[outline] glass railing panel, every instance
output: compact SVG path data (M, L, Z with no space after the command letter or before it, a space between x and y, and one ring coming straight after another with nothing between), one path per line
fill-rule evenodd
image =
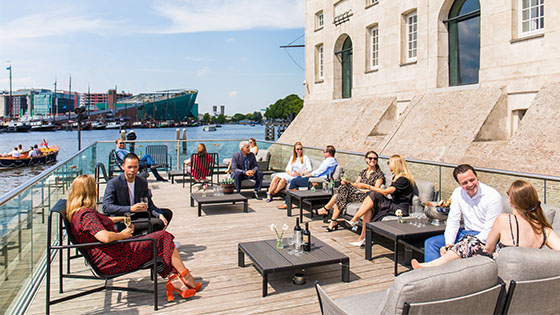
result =
M47 219L50 208L58 200L66 197L71 183L75 177L81 174L93 173L95 145L92 145L66 161L61 163L42 173L20 188L17 194L2 201L0 207L0 313L15 314L22 313L30 302L44 275L47 232ZM53 234L53 240L57 240L57 234ZM54 231L59 229L54 225Z

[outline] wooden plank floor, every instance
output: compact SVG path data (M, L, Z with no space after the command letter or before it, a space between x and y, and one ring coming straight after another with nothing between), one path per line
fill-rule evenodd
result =
M317 216L309 223L312 236L320 239L350 257L351 283L341 283L340 265L323 266L306 269L307 283L300 286L292 284L291 279L294 272L272 274L269 278L268 297L262 298L261 293L261 276L252 266L246 256L246 268L237 267L237 244L241 242L275 238L269 227L272 222L281 227L284 222L290 226L290 233L297 217L286 217L286 211L275 208L283 201L277 198L271 203L249 199L249 213L243 213L243 204L229 205L215 205L203 207L203 215L197 218L196 209L189 206L188 188L182 188L181 184L162 183L150 181L155 204L173 209L174 217L168 229L180 244L178 248L185 263L197 280L203 282L202 290L193 298L185 299L176 296L175 301L167 302L165 294L165 280L159 279L159 314L188 312L192 314L260 314L284 314L288 312L307 313L320 313L313 282L318 279L333 298L389 288L394 278L393 274L392 243L385 239L374 237L373 261L364 260L364 250L348 245L358 237L354 232L344 229L329 233L325 231L326 224ZM118 312L124 314L153 314L152 294L120 291L103 291L91 295L60 303L51 307L52 314L96 314ZM66 279L64 283L65 294L58 294L58 257L54 263L51 296L57 298L100 285L102 281ZM152 288L148 271L141 271L113 280L112 285L145 288ZM43 283L27 314L45 314L45 287ZM72 271L89 274L81 259L72 261ZM399 272L409 270L404 266L399 266ZM305 221L311 220L306 216Z

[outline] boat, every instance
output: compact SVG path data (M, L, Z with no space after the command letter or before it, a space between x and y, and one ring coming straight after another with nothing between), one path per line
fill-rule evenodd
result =
M105 123L97 121L95 121L91 123L91 128L94 130L102 130L106 129L107 125Z
M147 128L147 124L142 121L136 121L131 124L131 128L136 129L138 129Z
M13 122L13 121L9 123L7 129L8 132L26 132L30 130L31 129L31 125L29 123L19 122Z
M32 158L25 155L21 155L23 156L18 158L10 157L0 157L0 169L4 169L13 168L33 166L47 164L56 162L57 157L59 150L59 146L52 146L48 148L41 148L42 154L41 156Z
M35 121L31 122L31 131L56 131L56 126L52 121L48 120L38 120L40 121Z
M215 131L217 130L215 126L213 125L208 125L203 127L203 131L208 131L206 132Z
M216 128L220 128L223 126L220 124L216 124L215 126Z
M110 122L106 125L106 129L120 129L122 128L122 124L120 122L112 121L114 122Z

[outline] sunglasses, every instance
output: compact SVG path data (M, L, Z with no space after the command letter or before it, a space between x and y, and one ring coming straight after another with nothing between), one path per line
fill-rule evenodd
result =
M377 161L379 159L376 157L366 157L367 160L373 160Z
M297 148L294 150L299 151L303 151L303 148Z

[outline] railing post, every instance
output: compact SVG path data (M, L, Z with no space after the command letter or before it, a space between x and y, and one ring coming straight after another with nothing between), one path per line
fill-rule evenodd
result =
M547 201L547 184L546 186L547 181L548 180L544 179L544 192L543 203L546 203Z
M442 200L442 169L441 164L438 168L439 172L439 199Z

